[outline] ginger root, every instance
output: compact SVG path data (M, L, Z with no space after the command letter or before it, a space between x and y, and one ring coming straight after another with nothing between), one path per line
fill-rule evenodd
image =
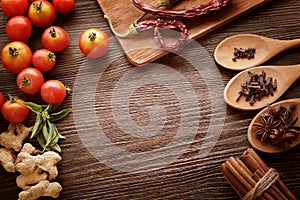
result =
M58 173L56 165L61 159L60 155L52 151L46 152L40 155L35 156L30 154L35 151L34 147L29 147L32 144L26 143L21 151L18 155L15 164L16 170L22 174L18 176L16 181L18 186L24 190L28 190L30 187L30 185L36 184L42 180L47 180L45 179L52 180L57 177ZM30 148L30 153L26 152Z
M10 124L8 127L8 131L0 134L0 145L6 148L0 148L0 164L2 164L5 170L9 172L14 172L18 171L20 174L16 180L17 185L25 191L19 192L19 200L34 200L40 197L45 196L49 196L57 199L62 189L62 186L56 182L49 182L58 176L58 171L56 165L61 160L61 156L57 153L53 151L49 151L42 153L41 151L37 150L29 143L23 144L24 140L28 137L29 133L29 129L22 124ZM16 158L15 152L19 152Z
M0 164L2 164L4 168L7 172L15 172L15 167L14 163L16 158L15 152L12 150L19 152L23 145L23 141L28 137L29 133L29 131L27 127L22 124L9 124L7 132L0 133L0 145L6 148L0 148Z
M25 191L20 192L19 195L19 200L34 200L38 198L43 196L47 196L55 198L58 198L59 194L62 190L62 186L59 183L55 182L51 183L47 180L42 180L44 181L40 181L38 184L33 186L29 189Z
M7 132L4 132L0 134L0 145L8 149L13 149L17 152L19 152L21 149L23 145L24 140L28 137L29 133L29 129L24 125L20 123L16 124L12 123L10 124L9 124Z
M15 172L15 165L14 163L16 158L15 154L13 150L4 148L0 148L0 164L2 164L4 169L8 172L13 172L11 173Z

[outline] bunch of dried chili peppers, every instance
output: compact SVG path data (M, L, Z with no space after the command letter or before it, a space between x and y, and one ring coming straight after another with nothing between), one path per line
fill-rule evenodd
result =
M112 30L117 37L128 37L137 34L142 31L150 29L154 29L154 38L159 45L163 50L170 51L176 51L182 48L186 42L188 37L188 31L187 27L183 21L194 19L211 12L219 10L228 4L232 0L213 0L206 4L202 4L193 8L185 9L172 10L171 8L185 0L162 0L155 6L150 5L143 3L139 0L132 0L133 5L144 12L144 15L139 18L132 23L129 29L126 33L118 34L113 28L109 17L105 16L107 18ZM174 45L170 46L166 45L160 33L160 29L171 30L175 30L179 31L180 35L179 39ZM155 17L154 19L142 20L146 14L151 14ZM166 9L161 9L162 6Z

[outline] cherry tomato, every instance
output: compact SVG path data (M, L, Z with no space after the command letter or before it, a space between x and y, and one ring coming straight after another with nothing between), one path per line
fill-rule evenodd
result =
M11 123L19 123L24 121L27 117L29 113L29 109L28 107L24 105L24 101L20 99L17 99L12 97L4 103L1 110L2 110L2 115L4 119Z
M43 75L38 69L30 67L31 68L26 68L21 71L18 75L16 81L18 88L23 92L27 94L35 94L39 92L43 83L44 83L44 79Z
M56 55L52 52L46 49L37 49L33 54L32 59L32 63L34 67L38 69L42 72L46 72L52 70L56 63Z
M32 53L30 49L25 43L17 41L15 41L7 44L3 47L2 52L2 64L4 68L13 73L18 73L25 68L29 67L31 65L32 59Z
M31 22L27 17L23 16L14 16L7 22L6 27L6 32L9 39L13 41L18 41L25 42L30 38L32 30L32 26Z
M73 0L52 0L52 4L54 5L56 11L61 14L67 14L73 11L75 6L75 1Z
M79 42L79 46L82 53L89 58L97 58L105 55L108 49L109 45L109 40L107 34L103 31L97 28L92 28L85 30L80 36Z
M5 15L10 18L16 16L21 15L25 15L27 13L28 7L28 0L1 0L1 4L2 10Z
M36 0L29 6L28 15L29 19L31 20L32 24L38 27L48 27L52 25L56 18L56 12L54 6L49 2L45 0Z
M67 33L62 27L56 26L52 26L48 28L47 28L42 35L42 43L44 47L45 48L53 52L58 52L62 51L67 47L69 40L68 34Z
M42 85L40 93L42 98L46 103L55 105L56 104L62 103L66 96L67 91L63 83L58 80L48 80Z
M0 92L0 110L1 110L4 103L5 103L5 99L3 94L4 93Z

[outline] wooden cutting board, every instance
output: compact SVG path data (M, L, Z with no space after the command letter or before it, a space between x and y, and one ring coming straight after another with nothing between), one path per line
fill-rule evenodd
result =
M186 22L186 24L189 30L189 39L196 39L219 27L250 10L255 8L271 0L232 0L229 4L220 11L209 14L209 16L204 16L192 21ZM137 35L126 38L118 38L118 40L130 62L137 66L143 65L151 62L167 54L168 52L159 49L153 38L153 31L145 31ZM116 31L120 33L125 32L133 21L140 17L143 13L132 4L131 0L97 0L101 8L105 15L109 16ZM190 8L209 2L209 0L186 0L173 9ZM157 4L160 0L140 0L143 2L153 5Z

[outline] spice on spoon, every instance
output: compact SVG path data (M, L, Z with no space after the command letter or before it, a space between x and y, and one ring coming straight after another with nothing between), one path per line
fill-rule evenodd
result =
M255 55L256 49L254 48L244 48L246 49L240 48L236 48L235 46L234 51L234 57L232 59L235 63L237 60L238 59L242 59L246 58L249 59L253 59Z
M298 117L294 117L293 114L296 109L296 105L293 104L288 107L285 107L281 105L277 106L279 107L274 108L268 105L268 113L261 116L259 122L254 123L254 127L256 128L255 134L259 136L262 142L268 141L272 144L282 146L292 144L298 135L300 130L300 127L295 125L298 121Z
M245 80L241 85L242 89L238 94L236 101L237 103L240 99L242 95L246 97L246 101L249 101L250 105L254 105L254 104L257 100L260 101L262 97L266 97L270 95L273 96L277 88L277 80L272 78L273 77L267 77L265 71L264 72L263 70L261 74L254 72L248 71L249 79L245 79Z

